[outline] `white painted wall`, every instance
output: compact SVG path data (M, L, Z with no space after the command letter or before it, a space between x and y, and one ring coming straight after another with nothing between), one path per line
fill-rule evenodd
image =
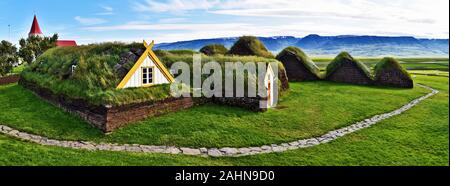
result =
M153 84L165 84L169 83L169 81L154 63L148 56L141 65L132 76L127 83L124 88L139 87L143 86L142 81L142 68L140 67L154 67L154 75Z

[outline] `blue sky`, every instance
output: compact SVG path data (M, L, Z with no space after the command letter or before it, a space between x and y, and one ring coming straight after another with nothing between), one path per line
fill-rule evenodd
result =
M150 40L154 39L157 43L206 38L225 37L231 37L243 35L274 36L287 35L301 37L309 34L330 35L374 35L395 36L404 35L425 38L449 38L449 0L291 0L165 0L63 0L0 0L0 40L9 39L8 24L11 24L11 39L15 44L19 38L26 37L31 25L33 14L37 14L42 31L47 35L58 33L61 39L73 39L82 44L107 41L140 41L144 39Z

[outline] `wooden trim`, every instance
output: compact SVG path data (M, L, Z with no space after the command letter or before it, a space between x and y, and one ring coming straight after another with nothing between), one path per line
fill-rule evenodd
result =
M145 60L147 56L144 54L147 53L148 47L147 49L144 53L138 60L132 68L127 74L124 78L119 84L117 87L117 89L120 89L125 87L125 86L129 81L136 71Z
M173 82L175 81L173 77L170 73L165 66L154 53L151 49L149 52L149 53L152 60L155 64L161 71L163 74L171 84Z

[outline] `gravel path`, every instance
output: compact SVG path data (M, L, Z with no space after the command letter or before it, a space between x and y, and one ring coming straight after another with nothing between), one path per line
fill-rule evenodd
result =
M118 151L142 153L156 153L179 154L202 156L220 157L229 156L235 157L242 156L246 156L266 153L279 152L295 149L310 147L329 142L346 135L362 129L367 128L381 121L400 114L408 110L424 100L440 92L439 91L427 86L418 84L416 85L430 90L431 92L410 102L395 110L390 112L374 116L346 127L331 131L319 137L315 137L307 139L303 139L287 143L266 145L258 147L231 148L227 147L221 148L192 148L186 147L160 146L133 144L124 144L98 143L82 141L72 141L56 140L41 136L27 133L19 131L4 125L0 125L0 132L8 136L35 143L48 146L53 146L77 149L82 149L94 151L98 150L109 151Z

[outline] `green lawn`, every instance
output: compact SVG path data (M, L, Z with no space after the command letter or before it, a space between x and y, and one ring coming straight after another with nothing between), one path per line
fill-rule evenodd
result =
M186 146L195 147L234 147L257 146L275 143L280 143L322 135L328 131L346 126L371 116L393 110L410 101L427 93L428 90L418 87L411 89L400 89L384 87L358 86L320 81L317 82L291 83L291 91L281 98L278 109L274 109L264 113L251 112L243 109L225 106L213 105L198 106L191 109L141 121L118 130L109 135L105 135L80 119L57 108L39 99L29 91L15 84L0 87L0 122L21 130L58 139L103 141L104 142Z
M447 58L397 58L401 63L403 67L404 67L408 70L435 70L448 71L449 69L449 59ZM314 58L313 60L319 68L321 68L323 71L326 67L333 59L325 58ZM358 59L369 67L372 68L382 59L378 58L358 58Z
M20 74L24 69L27 65L28 64L24 64L20 65L16 67L13 68L12 73L15 74Z
M449 72L447 71L431 70L412 70L408 72L413 75L423 75L434 76L449 77Z
M95 152L54 147L48 147L20 141L0 135L0 165L434 165L449 166L448 131L449 124L448 119L449 104L448 99L448 77L426 76L418 75L412 78L417 82L431 86L442 92L422 102L417 106L401 115L386 120L371 127L346 136L335 141L309 148L277 153L235 158L208 158L179 155L155 154L145 154L114 152L101 151ZM4 95L6 89L17 86L2 87L0 95ZM342 103L339 107L333 108L345 107L346 103ZM5 122L3 113L0 122ZM62 115L56 111L53 115ZM366 93L365 97L372 97ZM3 96L1 102L5 102ZM364 113L364 109L358 109ZM223 138L223 140L229 141L229 139ZM336 119L340 116L336 114Z

